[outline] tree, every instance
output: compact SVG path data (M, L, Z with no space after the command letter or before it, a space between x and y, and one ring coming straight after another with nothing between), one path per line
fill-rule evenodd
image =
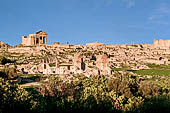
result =
M0 112L14 113L14 112L18 113L16 112L29 112L31 108L32 104L31 106L31 96L29 96L28 92L23 88L20 86L16 84L8 84L10 83L2 78L0 78Z
M12 61L11 60L4 57L3 56L0 60L1 64L4 65L7 63L12 63Z

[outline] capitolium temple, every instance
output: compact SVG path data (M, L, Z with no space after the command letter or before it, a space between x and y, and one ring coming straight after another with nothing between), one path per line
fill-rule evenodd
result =
M45 32L41 30L40 31L27 35L29 36L24 36L23 34L22 39L22 43L20 44L28 46L37 45L47 44L47 35L49 35Z

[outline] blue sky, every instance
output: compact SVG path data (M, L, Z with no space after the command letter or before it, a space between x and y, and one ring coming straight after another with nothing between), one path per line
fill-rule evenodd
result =
M170 0L0 0L0 40L11 45L15 45L20 43L22 34L27 35L30 33L33 33L39 30L45 30L48 34L48 44L58 41L63 44L68 42L71 44L85 44L89 42L93 42L97 41L106 44L129 44L133 43L137 44L142 43L153 43L153 38L160 39L170 39Z

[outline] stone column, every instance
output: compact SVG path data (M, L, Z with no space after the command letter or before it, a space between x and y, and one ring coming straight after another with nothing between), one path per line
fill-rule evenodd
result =
M36 43L36 36L35 38L35 45Z
M42 37L40 35L40 44L42 44Z
M38 39L39 44L40 46L40 36Z
M43 38L44 37L40 36L41 37L40 40L41 40L40 44L43 44Z
M45 42L44 36L42 36L42 44L46 43Z
M34 45L34 39L35 38L31 37L31 45Z
M44 38L46 39L45 44L47 44L47 36Z

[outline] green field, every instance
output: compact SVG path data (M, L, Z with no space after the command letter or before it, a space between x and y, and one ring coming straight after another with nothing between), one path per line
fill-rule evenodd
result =
M162 65L151 64L147 64L148 67L154 69L167 69L168 70L169 69L170 71L170 65L164 65L160 64Z
M140 75L170 75L170 70L159 70L153 69L149 69L147 70L126 70L132 72L133 72Z
M127 68L122 67L124 68L112 68L113 71L127 71L135 73L139 75L170 75L170 65L161 65L151 64L147 64L147 66L151 69L137 70L132 70L126 67Z
M40 74L16 74L19 76L23 78L28 79L35 81L37 81L37 82L41 80L39 79L43 76Z

